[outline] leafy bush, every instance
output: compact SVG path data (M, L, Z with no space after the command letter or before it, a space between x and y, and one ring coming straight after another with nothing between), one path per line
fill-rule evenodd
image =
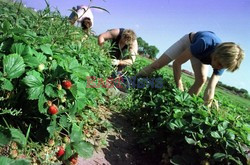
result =
M247 116L234 113L235 111L242 112L242 110L232 105L226 106L226 102L220 110L214 109L208 109L203 103L203 98L196 96L191 97L188 93L182 92L175 88L172 77L163 70L153 74L150 78L155 80L160 77L163 79L163 88L152 88L152 86L147 86L145 81L145 87L141 89L137 88L132 88L130 96L126 102L122 102L121 107L126 107L126 111L134 126L139 135L138 142L143 149L154 153L160 149L166 153L168 159L171 159L172 164L198 164L204 161L208 161L213 164L223 163L224 164L246 164L247 160L247 152L249 152L249 141L250 129ZM130 69L127 71L132 75L142 68L145 63L144 60L140 60ZM221 100L222 103L227 101L225 100ZM140 83L138 79L136 83Z
M58 11L51 12L49 5L42 11L36 12L26 8L20 3L6 2L0 1L0 78L0 114L2 119L0 123L0 132L1 136L0 145L0 152L10 152L9 145L13 142L18 143L18 152L23 152L26 156L37 157L36 161L45 162L46 157L38 155L42 148L35 143L53 142L55 145L50 145L54 147L52 152L57 152L59 146L63 146L63 137L69 137L71 142L64 144L65 155L57 159L66 160L72 155L76 153L83 157L91 157L94 149L92 144L86 141L86 129L92 124L92 128L97 127L106 127L105 123L100 120L98 113L93 113L92 109L105 102L104 95L106 94L106 90L102 88L86 88L87 81L87 77L92 76L107 78L112 72L110 60L107 55L109 49L108 45L101 49L98 45L96 36L84 34L81 30L69 24L67 18L62 17ZM0 158L0 161L6 162L7 158ZM59 160L55 159L51 162Z

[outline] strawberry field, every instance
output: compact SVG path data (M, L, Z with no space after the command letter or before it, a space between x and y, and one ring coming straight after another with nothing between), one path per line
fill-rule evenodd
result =
M71 25L66 17L61 16L58 11L51 11L49 5L42 11L37 12L26 8L20 3L7 2L0 0L0 122L0 164L77 164L77 157L90 158L96 148L101 148L107 146L107 138L106 133L112 126L108 120L108 115L101 107L114 107L128 117L138 135L138 144L143 152L152 153L164 164L245 164L249 163L250 129L249 107L234 105L233 101L219 94L215 95L221 108L208 108L204 106L201 96L191 96L185 92L181 92L175 88L172 77L167 71L163 69L155 73L147 80L136 80L136 85L140 84L140 88L130 88L126 98L109 99L106 88L87 88L88 79L96 77L105 80L111 75L113 69L109 55L111 45L106 44L102 47L98 47L96 35L84 34L81 30ZM139 57L133 66L125 68L127 76L134 76L148 61ZM149 84L150 79L154 81L159 79L164 81L160 89Z

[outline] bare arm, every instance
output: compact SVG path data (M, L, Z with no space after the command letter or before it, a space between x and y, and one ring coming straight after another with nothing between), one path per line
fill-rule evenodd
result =
M110 30L109 30L103 33L98 36L98 42L99 46L102 46L106 40L111 39L115 39L118 35L120 30L118 29L112 29Z
M209 81L206 89L204 93L204 99L205 105L211 106L213 98L214 98L215 90L215 89L220 77L219 75L212 74L212 75Z
M119 63L119 65L131 65L135 62L136 56L138 53L138 45L137 40L135 40L132 45L130 49L129 50L131 58L129 59L120 60Z

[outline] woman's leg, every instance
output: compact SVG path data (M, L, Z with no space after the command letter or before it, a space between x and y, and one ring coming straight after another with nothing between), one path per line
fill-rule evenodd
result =
M185 34L181 39L176 42L169 48L165 51L161 57L152 63L141 70L137 75L138 77L143 76L148 76L153 72L160 69L164 66L168 64L172 61L176 59L180 56L182 56L184 51L190 46L190 42L188 34Z
M194 71L195 81L191 88L189 90L189 94L193 94L198 95L200 92L207 79L208 65L206 65L200 62L197 58L193 57L192 56L191 61L192 67Z

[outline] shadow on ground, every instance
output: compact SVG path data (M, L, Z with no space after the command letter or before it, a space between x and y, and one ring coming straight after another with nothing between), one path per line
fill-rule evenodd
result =
M106 160L112 165L155 165L159 164L159 162L155 160L154 160L152 155L148 155L142 154L142 153L138 148L136 140L136 135L133 131L131 125L125 116L119 113L113 113L110 120L114 127L117 128L114 134L108 137L109 141L109 146L103 150L105 157Z

